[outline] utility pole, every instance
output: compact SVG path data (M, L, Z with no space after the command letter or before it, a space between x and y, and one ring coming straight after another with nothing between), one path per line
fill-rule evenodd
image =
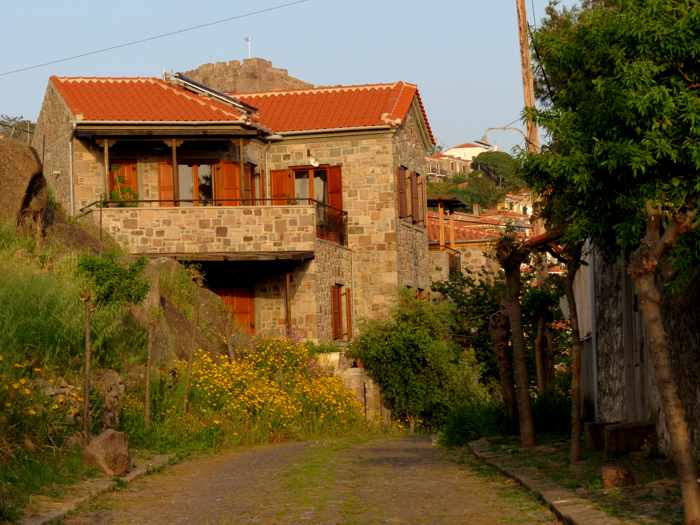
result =
M531 66L530 52L528 32L528 25L525 0L516 0L517 11L521 60L522 78L523 83L525 107L527 111L533 110L535 106L534 83L534 79ZM527 148L530 153L537 153L540 149L540 144L538 130L534 120L529 116L527 120Z

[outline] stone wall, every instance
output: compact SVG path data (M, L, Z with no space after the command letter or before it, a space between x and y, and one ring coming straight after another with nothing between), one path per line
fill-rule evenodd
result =
M430 256L425 227L413 225L400 221L398 235L398 284L400 288L409 287L413 289L429 291L430 287Z
M409 286L415 289L429 290L430 285L430 256L428 252L428 238L426 224L411 224L406 220L398 220L398 213L395 187L394 192L394 212L398 222L398 252L397 256L398 286L403 288ZM415 100L413 105L402 125L397 130L393 139L392 148L394 160L393 167L405 166L409 171L418 173L423 179L423 183L427 184L427 168L426 157L428 152L425 144L423 131L420 126L420 110ZM426 209L427 203L422 203L422 208ZM395 175L392 171L395 186Z
M316 311L316 339L321 340L332 340L331 287L338 284L351 288L351 311L356 303L356 297L352 280L352 252L348 249L333 243L318 239L315 254L312 266L316 282L315 296L317 300ZM350 311L351 319L355 319L354 313ZM352 322L354 332L356 329L356 323Z
M289 75L287 70L273 67L270 61L260 58L252 58L241 61L235 60L224 62L203 64L192 70L185 72L184 75L219 91L227 93L247 93L277 90L288 90L309 88L314 86Z
M479 272L483 269L492 273L497 273L500 269L498 262L488 254L493 251L493 243L485 242L463 242L457 243L456 248L461 253L460 261L461 267L463 272L471 271L472 272Z
M107 232L130 253L156 254L179 253L201 254L212 253L301 251L314 251L316 238L314 205L293 206L230 206L154 208L111 208L93 209L89 214L90 218Z
M66 210L70 210L71 200L70 166L71 168L70 143L72 133L71 120L71 115L62 99L49 82L44 98L41 111L32 140L32 145L36 151L43 167L43 173L48 183L53 190L57 200Z

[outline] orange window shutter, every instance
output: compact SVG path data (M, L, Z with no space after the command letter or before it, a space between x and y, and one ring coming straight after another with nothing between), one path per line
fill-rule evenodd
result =
M241 197L241 176L239 164L229 161L222 161L216 172L218 176L215 181L215 200L220 201L217 205L238 205Z
M273 204L280 205L287 204L288 199L294 199L294 180L292 170L282 169L284 170L271 170L270 174L271 180L271 197L273 200Z
M419 201L417 179L417 175L414 171L410 173L411 189L411 215L414 223L419 221Z
M351 292L351 288L347 287L345 292L346 306L346 312L347 320L346 318L347 326L347 336L348 340L352 339L353 335L352 325Z
M343 206L342 197L342 174L340 166L333 166L328 169L328 194L329 200L328 202L330 206L341 210Z
M159 164L159 198L161 207L167 207L174 206L174 187L172 163L165 161L161 161Z
M333 339L340 339L341 325L340 319L341 311L340 294L341 290L339 286L335 285L331 287L331 305L332 335Z
M396 176L397 182L397 197L399 218L404 218L406 215L406 197L405 174L405 168L401 167L398 167Z
M132 191L134 195L138 196L138 186L137 169L137 165L136 161L131 161L124 164L124 177L126 184Z

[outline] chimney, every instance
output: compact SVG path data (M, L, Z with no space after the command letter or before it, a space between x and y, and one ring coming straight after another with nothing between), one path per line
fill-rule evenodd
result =
M477 217L479 217L480 216L481 208L479 204L477 203L473 203L473 215Z

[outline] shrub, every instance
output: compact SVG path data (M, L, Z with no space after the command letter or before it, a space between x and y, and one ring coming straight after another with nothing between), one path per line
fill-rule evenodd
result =
M437 304L414 298L409 294L403 293L389 320L375 321L364 325L359 336L354 340L349 353L363 362L369 373L381 387L385 399L396 417L410 421L420 419L426 428L436 428L442 423L451 406L468 398L484 396L484 392L479 383L480 371L472 352L463 352L451 339L453 320L451 306L445 302Z
M481 399L479 400L468 400L452 408L448 414L442 427L439 438L441 443L446 446L463 446L468 442L483 437L510 433L514 427L514 422L510 421L501 404L491 399Z
M362 419L359 404L351 392L346 389L338 378L322 375L305 345L282 339L258 340L253 349L237 349L232 358L222 355L214 357L200 350L194 355L188 414L183 411L187 364L183 361L177 363L171 374L160 379L154 388L153 425L147 431L143 426L143 400L131 394L123 408L121 426L137 444L155 449L188 451L211 449L227 444L258 443L323 435L343 434L362 426Z

